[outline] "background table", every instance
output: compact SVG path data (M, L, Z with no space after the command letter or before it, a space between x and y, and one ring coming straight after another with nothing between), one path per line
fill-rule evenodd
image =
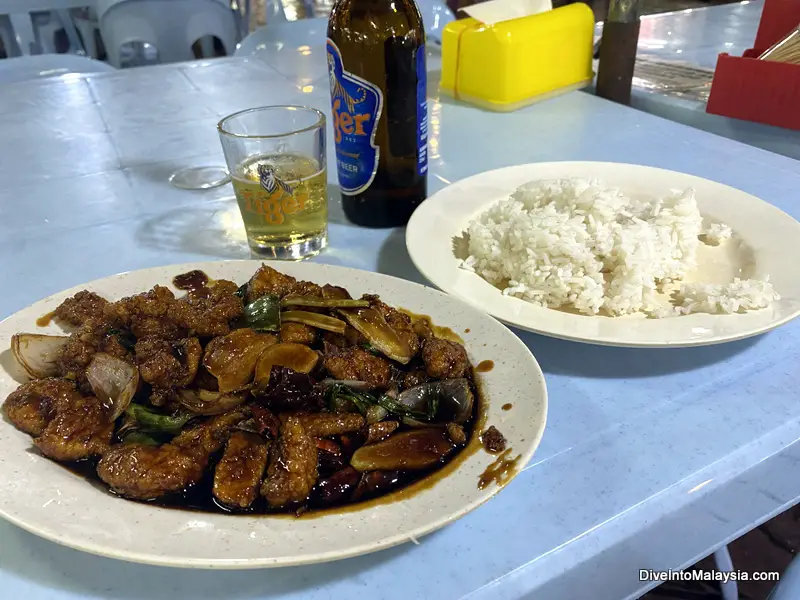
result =
M738 3L650 15L642 17L637 57L666 61L714 70L720 53L741 56L745 50L753 47L763 8L763 0L745 0ZM787 156L800 159L800 132L706 113L706 101L682 98L634 86L631 104L634 108L686 125ZM758 89L751 92L757 95ZM602 28L598 26L598 35Z
M519 332L545 369L550 395L549 419L543 441L532 462L494 500L455 523L413 544L342 562L298 568L241 572L197 572L133 565L87 555L46 542L4 522L0 523L0 589L3 597L31 600L104 599L259 599L326 600L331 598L504 600L521 598L615 600L636 595L649 586L638 581L638 569L681 568L800 500L800 347L800 323L792 323L766 336L722 346L689 350L627 350L576 344ZM165 181L175 168L223 162L215 127L220 116L245 107L274 103L304 103L329 111L325 64L319 49L286 48L257 62L233 59L11 85L0 89L0 290L0 318L67 286L122 271L186 261L248 257L245 236L230 186L202 192L176 190ZM798 162L580 93L574 93L510 114L488 113L441 98L432 83L430 104L430 192L471 174L516 163L552 160L606 160L654 165L708 177L753 193L798 216ZM404 231L353 228L343 217L331 168L331 248L315 260L376 271L421 281L405 250Z

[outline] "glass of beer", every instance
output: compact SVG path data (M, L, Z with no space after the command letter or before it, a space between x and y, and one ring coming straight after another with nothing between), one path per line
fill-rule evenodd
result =
M222 119L218 125L221 142L252 253L257 258L298 260L319 254L327 245L327 225L326 120L324 114L315 109L297 106L267 106L238 112Z

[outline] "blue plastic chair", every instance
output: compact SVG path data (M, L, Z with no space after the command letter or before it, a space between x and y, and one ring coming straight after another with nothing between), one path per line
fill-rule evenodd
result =
M41 54L35 55L10 58L0 60L0 85L53 77L74 73L97 73L112 72L116 70L106 63L80 56L67 54Z

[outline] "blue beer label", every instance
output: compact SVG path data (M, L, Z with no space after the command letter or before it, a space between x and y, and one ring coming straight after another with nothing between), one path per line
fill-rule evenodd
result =
M374 179L378 167L379 149L375 141L377 126L383 107L383 95L380 89L371 83L344 70L339 49L333 41L328 38L326 46L331 95L334 135L339 183L342 193L348 195L359 194L368 188Z
M421 175L426 174L428 166L427 161L428 124L427 103L427 87L426 54L424 46L417 50L416 55L417 97L417 137L418 141L417 164L417 172Z

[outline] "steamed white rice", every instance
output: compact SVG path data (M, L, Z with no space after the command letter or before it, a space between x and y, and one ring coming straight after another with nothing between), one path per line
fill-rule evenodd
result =
M716 223L705 228L692 189L677 192L656 200L630 197L597 181L569 179L535 181L522 185L507 199L500 201L474 219L469 226L468 256L461 265L501 289L504 293L544 307L568 308L587 314L621 315L639 313L659 317L696 312L728 313L767 307L777 296L768 281L736 280L729 285L679 284L696 266L697 247L703 242L718 246L733 235L729 227ZM673 290L677 292L677 301L670 297Z

